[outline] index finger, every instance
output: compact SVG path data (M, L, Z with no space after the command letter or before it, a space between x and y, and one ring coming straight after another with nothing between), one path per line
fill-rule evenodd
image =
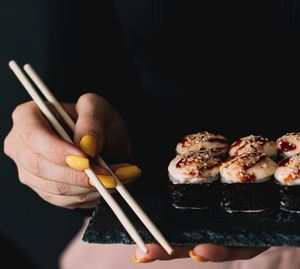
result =
M17 112L14 112L14 115L19 115L14 117L14 123L18 124L20 130L19 130L21 138L26 145L34 152L43 156L49 160L57 164L65 166L66 164L65 160L67 155L75 155L85 157L86 155L79 149L70 143L64 140L57 135L39 109L36 105L29 101L29 103L19 106Z

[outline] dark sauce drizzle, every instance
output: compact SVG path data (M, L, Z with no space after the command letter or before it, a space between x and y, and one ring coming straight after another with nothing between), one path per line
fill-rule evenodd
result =
M247 146L247 144L251 143L258 142L259 146L263 147L264 144L270 140L268 139L260 136L256 136L254 137L246 140L242 140L242 139L236 141L231 145L229 150L235 147L239 147L235 152L235 154L238 154L239 151L243 149L243 148ZM245 142L240 148L239 145L243 142Z
M197 172L198 170L198 175L202 173L204 170L208 170L212 169L221 165L221 161L219 160L220 161L209 165L207 165L202 167L198 167ZM195 162L196 164L196 161L189 161L185 158L180 160L179 160L176 165L176 168L182 168L188 164ZM189 175L194 176L197 174L195 171L190 171L192 172L188 173Z
M283 152L291 151L296 149L296 145L292 143L284 141L281 141L279 144L279 150Z
M258 163L267 158L267 156L266 154L262 154L255 152L253 152L251 153L238 156L233 156L228 158L224 163L229 163L224 167L226 168L230 165L230 161L234 159L237 161L240 159L246 159L252 156L259 155L259 156L257 159L244 163L242 167L244 169L239 173L241 181L244 183L252 183L256 181L256 176L252 174L247 173L246 169L247 170L254 166Z
M286 166L289 162L291 158L292 157L288 157L282 160L278 163L278 166L282 167Z

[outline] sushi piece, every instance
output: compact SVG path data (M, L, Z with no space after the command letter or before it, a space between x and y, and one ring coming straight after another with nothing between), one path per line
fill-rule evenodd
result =
M277 139L276 143L279 150L280 151L281 151L283 156L286 157L288 157L298 153L300 153L300 132L291 132L293 133L288 133L285 135Z
M214 149L215 151L215 155L220 155L226 153L229 147L229 144L227 140L224 136L220 135L216 135L205 131L206 132L200 132L195 134L191 134L187 135L177 144L176 149L176 153L180 155L185 154L186 154L191 151L196 151L210 149Z
M278 187L280 208L285 211L296 213L300 213L300 153L291 156L286 158L279 162L278 167L275 172L274 177Z
M206 152L202 151L200 152L190 152L184 155L178 155L169 163L168 169L170 181L171 195L173 205L177 208L184 208L201 209L214 208L219 205L219 167L221 164L221 159Z
M222 208L231 213L234 212L258 212L263 211L271 206L273 202L274 196L272 177L277 167L277 163L274 161L264 153L260 152L251 152L249 153L230 157L224 162L220 168L221 179L222 187L221 185L222 199L221 204Z
M267 138L257 135L250 135L245 137L244 137L236 141L230 146L229 151L229 156L234 156L244 154L255 151L256 152L262 152L264 153L273 159L275 159L278 153L277 146L275 142L275 141L270 140Z

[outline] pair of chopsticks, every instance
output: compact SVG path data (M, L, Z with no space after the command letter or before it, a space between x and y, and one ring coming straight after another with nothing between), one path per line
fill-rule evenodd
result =
M102 158L99 155L96 159L100 166L108 170L114 178L116 182L116 189L147 228L153 236L166 251L169 255L174 251L162 234L127 190ZM104 186L90 167L84 171L90 179L103 198L113 211L127 232L144 253L148 253L148 249L141 237L124 212ZM73 141L46 105L24 73L15 61L10 61L9 66L21 83L57 132L64 140L73 144ZM54 107L73 132L75 129L75 123L63 108L42 80L30 65L26 64L23 68L45 97Z

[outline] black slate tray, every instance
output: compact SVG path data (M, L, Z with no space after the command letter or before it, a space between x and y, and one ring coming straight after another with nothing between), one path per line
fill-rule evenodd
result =
M259 213L227 213L220 209L210 210L177 209L172 206L169 193L168 186L167 166L172 157L173 152L159 159L156 154L155 165L150 160L152 155L147 152L147 158L144 158L146 152L138 157L138 164L142 167L143 175L128 189L132 195L145 211L172 245L193 245L201 243L211 243L228 246L300 246L300 214L295 214L282 211L278 209L269 210ZM103 200L100 200L94 212L87 228L83 236L83 240L90 243L115 244L113 243L133 244L133 242L111 210ZM120 196L117 192L114 196L131 220L146 243L155 243L156 241Z

